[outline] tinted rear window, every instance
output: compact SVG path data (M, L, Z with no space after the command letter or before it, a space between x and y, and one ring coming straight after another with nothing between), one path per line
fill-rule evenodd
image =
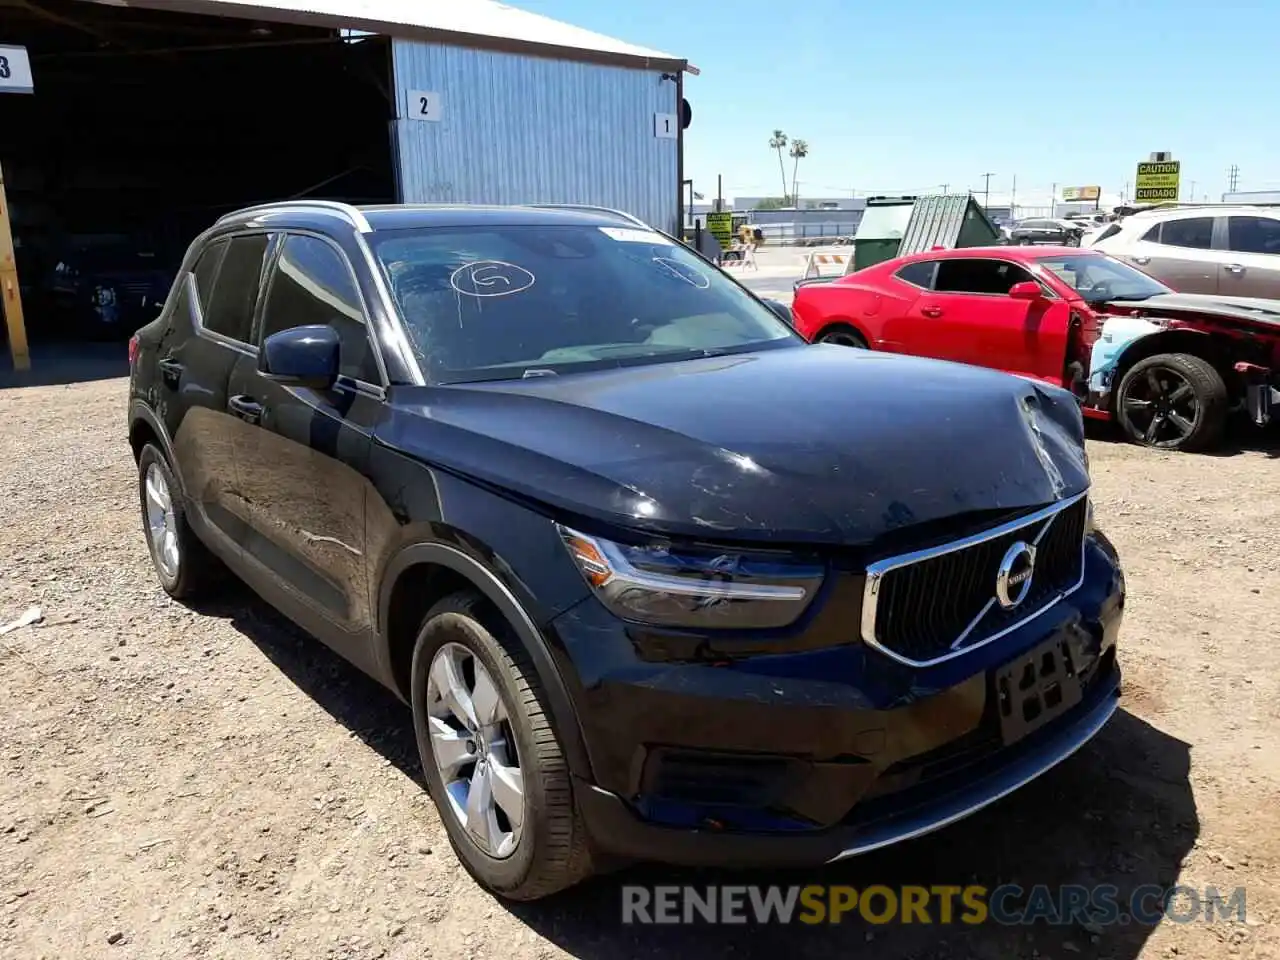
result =
M206 329L241 342L250 343L253 316L268 239L267 235L253 235L230 239L208 303L204 304L203 325Z

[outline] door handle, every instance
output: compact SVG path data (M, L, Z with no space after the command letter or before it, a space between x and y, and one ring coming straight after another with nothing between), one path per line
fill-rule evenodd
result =
M162 379L165 384L173 388L177 387L185 368L183 364L171 358L165 358L158 361L158 366L160 370Z
M1239 264L1226 264L1225 269L1230 273L1237 275L1244 273L1245 268Z
M942 308L937 306L926 306L921 309L922 316L934 318L941 316L943 312Z
M255 424L260 422L264 408L262 404L247 396L240 395L229 398L228 408L232 414L250 423Z
M1150 257L1146 256L1135 256L1131 258L1133 263L1140 265L1147 265L1150 261Z

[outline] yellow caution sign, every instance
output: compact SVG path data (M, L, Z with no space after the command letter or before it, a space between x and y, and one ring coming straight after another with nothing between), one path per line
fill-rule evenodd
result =
M1139 203L1146 203L1178 200L1180 189L1180 161L1165 161L1163 162L1141 162L1137 164L1134 200Z
M727 247L731 244L733 236L732 212L709 212L706 218L707 230L713 234L722 247Z

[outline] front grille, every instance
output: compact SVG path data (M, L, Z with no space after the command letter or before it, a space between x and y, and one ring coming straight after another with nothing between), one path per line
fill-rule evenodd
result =
M1082 572L1083 544L1088 506L1083 496L1051 512L1043 510L1021 521L1014 521L959 549L942 547L906 562L885 561L869 570L863 638L911 664L930 662L970 648L1024 620L1078 584ZM1007 611L994 601L996 581L1001 561L1011 546L1020 541L1035 545L1036 551L1030 589L1020 603ZM877 576L877 566L887 567ZM956 652L952 647L963 638Z

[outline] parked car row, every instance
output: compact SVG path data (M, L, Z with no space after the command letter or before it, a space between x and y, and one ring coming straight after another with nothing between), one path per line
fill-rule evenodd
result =
M1217 444L1232 409L1246 411L1258 424L1266 424L1280 399L1280 301L1179 293L1145 273L1100 251L1101 243L1093 249L1000 247L935 251L894 259L833 281L798 281L792 307L798 332L810 340L943 359L990 367L1071 390L1090 417L1114 418L1133 441L1164 449L1204 450ZM1157 222L1179 230L1181 218Z
M226 570L409 703L427 785L459 859L481 884L509 899L540 898L579 881L603 864L636 859L695 865L820 865L938 830L999 799L1063 761L1098 732L1117 708L1120 677L1116 649L1126 590L1117 554L1094 524L1080 404L1060 383L1080 329L1155 282L1098 254L1051 250L911 258L798 296L799 328L812 332L819 305L862 296L839 322L882 353L808 344L772 309L679 242L610 211L524 208L376 207L293 202L229 214L191 244L163 313L130 341L129 439L137 462L141 519L159 583L178 599L216 590ZM984 343L1028 377L900 354L930 352L914 331L938 322L955 360ZM1007 317L992 325L953 297L980 297Z

